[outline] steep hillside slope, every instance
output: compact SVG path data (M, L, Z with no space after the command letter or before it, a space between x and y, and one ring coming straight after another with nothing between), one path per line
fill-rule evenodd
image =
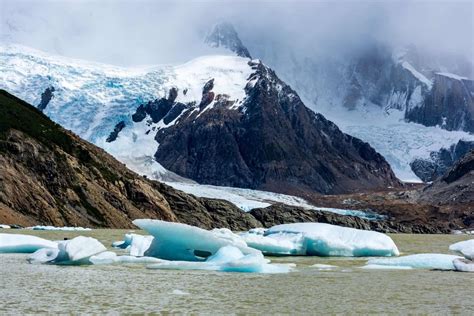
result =
M207 228L216 227L227 227L238 230L258 226L254 218L228 202L194 197L157 182L148 180L132 172L105 152L62 128L32 106L1 90L0 95L0 222L27 225L40 224L97 227L128 228L133 227L132 220L138 218L152 218L183 222Z

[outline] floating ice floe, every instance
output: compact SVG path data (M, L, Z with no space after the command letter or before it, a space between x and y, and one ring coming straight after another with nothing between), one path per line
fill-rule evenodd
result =
M453 255L441 254L437 254L427 253L425 254L417 254L411 255L395 258L384 258L370 259L367 263L368 266L364 267L365 268L388 267L404 267L418 269L429 269L450 270L454 270L453 260L458 259L462 259L461 257Z
M161 220L139 219L132 222L149 233L154 236L154 238L149 248L143 255L168 260L197 261L204 261L209 257L215 254L221 248L225 246L233 246L238 248L244 255L260 253L258 250L248 247L245 242L228 230L218 230L213 232L188 225L179 223L166 222Z
M452 251L458 252L468 259L473 260L474 260L474 239L470 239L472 240L461 241L451 245L449 248Z
M396 245L390 237L382 233L371 231L360 230L322 223L297 223L295 224L286 224L274 226L267 230L262 235L260 231L250 231L241 235L242 238L250 247L258 249L267 254L276 255L298 255L331 256L398 256L399 252Z
M310 267L315 268L321 271L323 271L332 270L338 268L337 266L325 264L315 264Z
M467 272L474 272L474 261L465 259L454 259L453 262L454 267L456 271Z
M118 256L115 252L106 251L94 256L90 257L89 261L93 264L97 265L112 264L120 263L127 264L145 264L158 263L164 261L158 258L150 257L139 257L123 255L124 256Z
M42 248L58 248L58 243L44 239L34 236L19 234L0 234L0 253L32 253Z
M39 225L35 226L29 227L26 229L36 230L55 231L89 231L93 230L91 228L75 227L68 227L66 226L62 227L48 226L44 226Z
M9 229L12 227L10 225L0 224L0 229Z
M115 242L111 245L116 248L129 249L130 256L144 256L145 251L149 248L154 238L153 236L146 236L130 233L125 234L124 240Z
M97 240L90 237L79 236L69 240L61 241L59 242L57 251L49 251L44 249L40 249L31 255L27 260L31 263L49 263L63 265L76 265L91 264L90 257L106 251L105 246Z
M189 261L166 261L148 266L146 267L151 269L202 270L228 272L266 273L288 273L291 269L291 265L285 265L271 264L269 260L264 258L263 254L260 252L245 254L238 248L233 246L228 245L221 248L213 255L207 258L207 260L203 262Z

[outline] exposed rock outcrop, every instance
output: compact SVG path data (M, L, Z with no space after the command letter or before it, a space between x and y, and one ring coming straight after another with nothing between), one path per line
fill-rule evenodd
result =
M237 54L237 56L251 58L251 56L247 48L243 44L240 39L232 24L223 22L225 23L217 23L205 39L205 43L212 47L224 47Z
M260 225L250 214L245 213L229 202L195 197L176 190L166 185L138 176L105 152L52 122L38 110L4 91L0 89L0 222L27 226L39 224L45 225L122 228L130 228L134 227L131 221L137 218L151 218L182 222L206 228L225 227L236 230L248 229Z
M47 106L51 100L54 96L55 87L51 86L47 88L46 88L44 92L41 95L41 100L37 107L39 110L43 111Z
M156 138L159 144L155 157L164 167L180 175L194 180L200 183L268 190L278 192L298 194L302 192L338 193L400 185L385 159L368 144L358 139L342 133L335 124L306 108L294 90L279 79L273 71L258 61L249 62L254 71L245 89L246 97L240 110L231 109L222 95L217 96L213 106L208 106L204 111L201 105L199 111L191 110L181 116L179 122L157 133ZM212 92L212 80L203 88L203 98Z

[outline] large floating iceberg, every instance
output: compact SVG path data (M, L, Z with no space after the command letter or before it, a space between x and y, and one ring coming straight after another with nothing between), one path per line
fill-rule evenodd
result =
M114 248L128 249L131 256L143 256L146 251L150 246L154 238L153 236L146 236L130 233L125 234L123 241L114 242L112 245Z
M143 255L168 260L197 261L204 261L209 257L217 253L219 249L225 246L233 246L239 249L245 255L258 253L260 252L252 248L248 247L244 241L229 234L230 231L224 231L220 230L213 232L184 224L161 221L161 220L139 219L132 222L155 237L149 248Z
M32 253L42 248L58 248L58 243L44 239L34 236L19 234L0 234L0 253Z
M451 245L449 248L452 251L458 252L468 259L473 260L474 260L474 238L470 240L462 241Z
M454 270L455 268L452 262L456 259L461 259L461 257L453 255L441 254L435 254L427 253L425 254L417 254L405 256L397 258L384 258L370 259L368 262L368 267L374 266L395 267L405 267L417 269L429 269L450 270Z
M377 232L360 230L322 223L298 223L296 224L286 224L274 226L262 233L261 231L250 231L241 235L244 241L251 247L258 249L267 254L276 255L299 255L324 256L399 256L398 248L390 237L384 234Z
M56 250L40 249L31 255L27 260L31 263L50 263L64 265L76 265L91 264L90 257L106 251L106 247L96 239L89 237L79 236L70 240L60 241Z
M264 258L263 254L260 252L245 254L238 248L233 246L228 245L221 248L213 255L203 262L177 261L167 261L147 266L147 268L154 269L166 269L189 270L203 270L227 272L267 273L286 273L291 270L291 266L285 265L270 264L270 260Z

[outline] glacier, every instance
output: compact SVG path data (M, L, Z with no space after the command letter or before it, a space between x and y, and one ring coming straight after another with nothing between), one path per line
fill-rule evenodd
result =
M396 258L382 258L370 259L367 263L366 269L367 268L380 266L379 267L405 268L422 269L456 270L455 269L453 262L456 259L461 259L461 257L453 255L441 254L426 253L424 254L417 254L404 256Z
M32 253L42 248L58 248L58 243L34 236L19 234L10 234L0 233L0 253Z
M399 256L399 250L391 238L387 235L378 232L361 230L322 223L297 223L293 224L284 224L271 227L262 234L259 232L255 233L249 232L241 235L248 245L261 251L266 254L277 255L289 255L328 256L352 256L356 257L369 256Z
M454 244L450 245L449 250L460 253L461 254L466 258L472 260L474 260L474 239L470 239L472 240L469 240L458 242Z

